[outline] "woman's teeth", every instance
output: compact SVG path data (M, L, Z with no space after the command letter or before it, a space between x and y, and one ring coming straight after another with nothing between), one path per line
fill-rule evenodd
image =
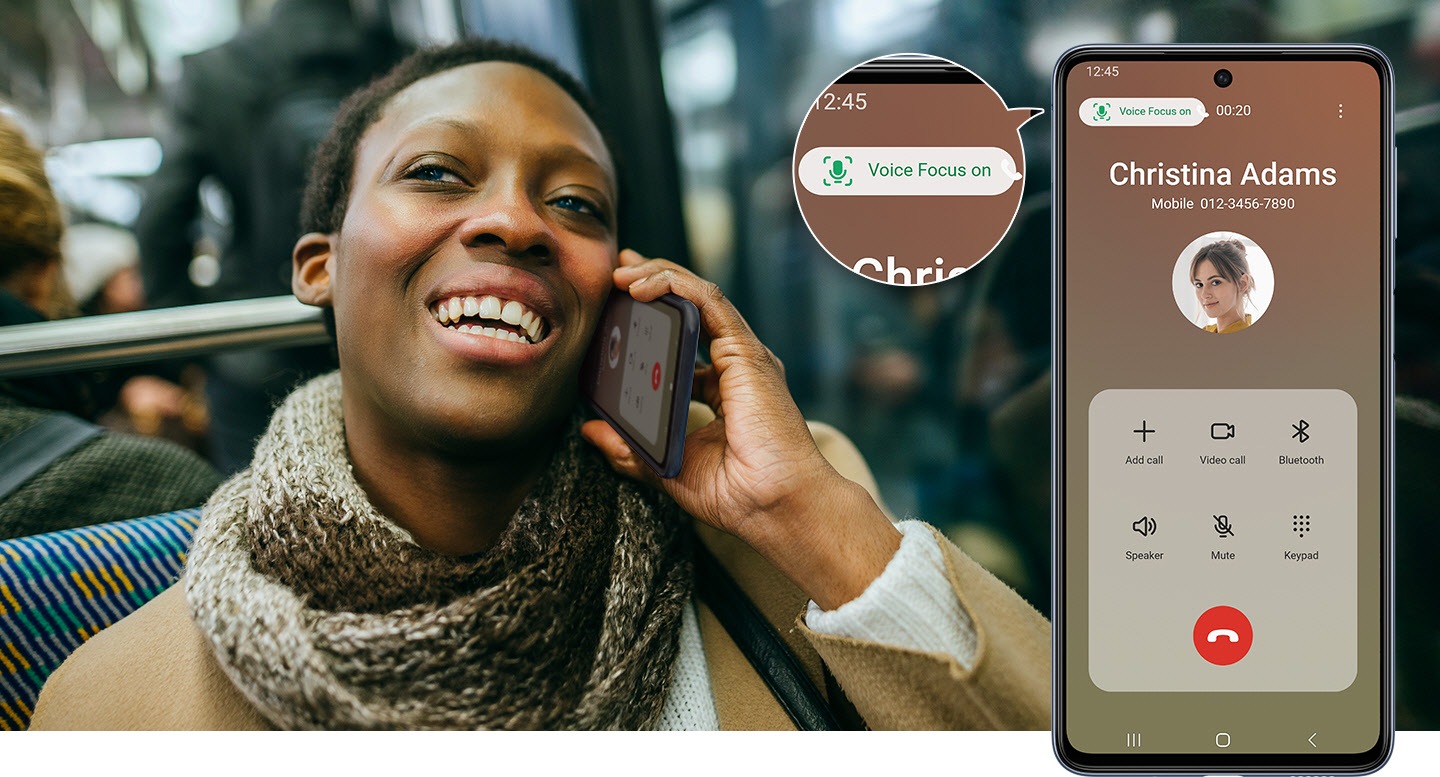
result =
M452 297L438 301L431 312L436 321L443 325L452 326L462 332L493 337L514 342L536 343L540 341L546 330L545 320L520 302L512 300L502 300L489 294L481 297ZM519 333L503 327L485 326L472 322L460 323L465 317L502 322L518 328Z
M482 335L508 341L520 343L532 343L525 337L507 330L490 327L482 327L478 325L460 325L454 328L461 332L478 335Z

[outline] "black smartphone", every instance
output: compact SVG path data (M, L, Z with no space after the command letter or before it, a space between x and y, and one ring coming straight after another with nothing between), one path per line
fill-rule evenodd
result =
M1366 46L1088 46L1070 50L1056 64L1054 92L1054 733L1055 752L1066 768L1085 773L1362 773L1384 765L1393 740L1393 340L1394 147L1392 70L1383 54Z
M637 301L626 292L616 290L609 297L581 372L581 390L591 407L621 435L640 458L663 478L675 477L680 472L699 334L699 313L694 304L674 294L666 294L649 303Z

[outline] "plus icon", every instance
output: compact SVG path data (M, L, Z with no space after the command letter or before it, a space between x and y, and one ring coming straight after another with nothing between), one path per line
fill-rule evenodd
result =
M1141 434L1142 438L1142 442L1148 442L1148 434L1157 432L1156 430L1149 428L1146 421L1142 420L1142 424L1140 429L1133 430L1134 433Z

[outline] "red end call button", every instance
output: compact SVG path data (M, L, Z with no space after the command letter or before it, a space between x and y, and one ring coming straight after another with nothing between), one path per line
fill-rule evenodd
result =
M1250 621L1240 610L1227 606L1216 606L1205 611L1196 622L1193 632L1193 641L1200 656L1212 664L1224 666L1236 663L1245 657L1251 648L1253 640L1253 631Z
M651 379L652 381L652 389L658 391L660 387L663 372L660 364L656 362L653 367Z

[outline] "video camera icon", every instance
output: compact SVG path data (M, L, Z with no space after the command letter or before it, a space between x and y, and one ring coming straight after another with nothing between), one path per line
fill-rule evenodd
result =
M1142 516L1142 518L1132 523L1132 529L1143 536L1147 537L1152 535L1156 532L1157 526L1155 520L1147 516Z
M1220 422L1216 422L1211 425L1210 431L1211 439L1218 440L1233 439L1235 436L1235 424Z

